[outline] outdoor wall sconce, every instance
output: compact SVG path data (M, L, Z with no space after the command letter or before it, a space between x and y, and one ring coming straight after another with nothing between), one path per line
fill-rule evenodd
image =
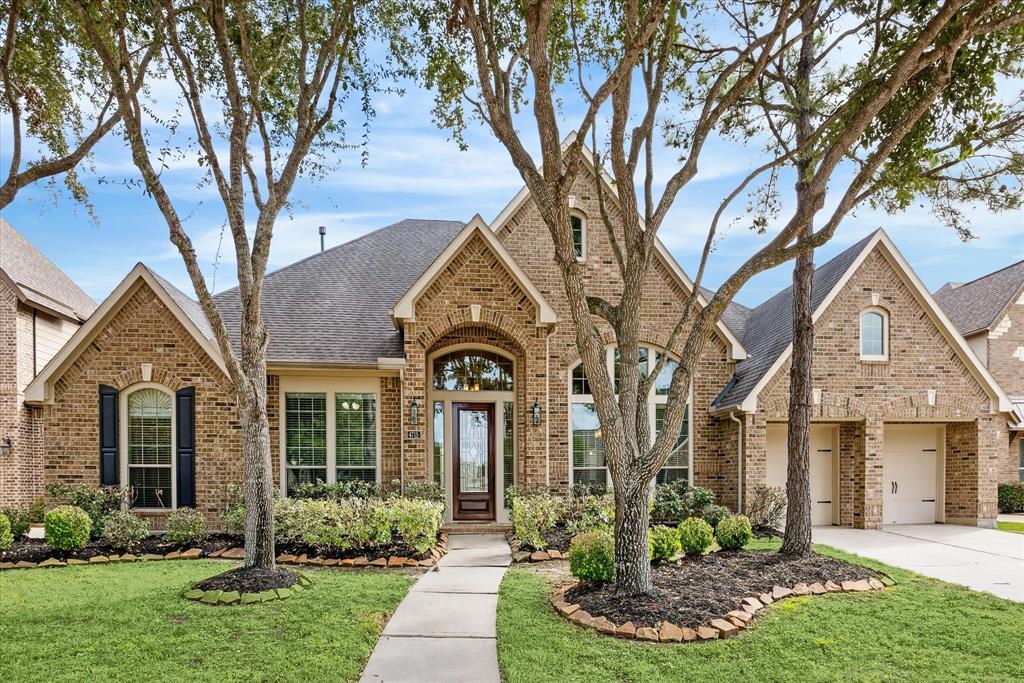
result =
M410 424L417 424L419 416L419 405L416 399L414 398L411 403L410 408Z
M536 398L532 407L532 420L534 426L539 426L541 423L541 407L538 400Z
M10 455L13 449L12 438L9 436L4 436L0 441L0 456L6 457Z

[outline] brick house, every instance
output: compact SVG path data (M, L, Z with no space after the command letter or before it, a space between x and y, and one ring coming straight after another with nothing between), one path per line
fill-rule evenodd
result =
M0 503L26 503L42 492L42 472L40 422L33 414L34 409L24 405L24 391L29 383L96 308L95 302L5 220L0 219Z
M999 481L1024 481L1024 260L967 283L947 283L935 293L936 300L978 357L1009 396L1014 405L1014 415L1008 440L1009 453L999 474Z
M264 314L270 333L268 364L272 453L282 496L298 483L316 480L438 481L448 493L450 521L506 521L502 491L509 486L549 486L563 491L574 483L607 481L598 422L575 347L573 330L549 235L524 188L491 223L405 220L268 274L264 283ZM831 454L814 459L816 522L863 527L910 520L990 524L994 516L996 471L1006 433L1010 402L883 232L876 232L819 268L814 280L817 311L815 447ZM176 505L194 504L211 518L225 506L226 485L241 480L240 443L230 391L217 350L198 304L139 263L28 388L25 400L41 409L46 479L133 485L138 509L157 517ZM730 306L701 357L684 428L659 481L681 478L712 489L731 508L742 507L754 485L779 480L779 427L785 420L787 348L791 307L784 291L756 309ZM679 352L664 346L692 282L660 242L647 284L643 311L641 365L653 364L656 354ZM590 165L570 197L576 249L592 291L614 300L620 284L605 230L597 221L596 171ZM232 289L215 297L228 328L239 329L238 293ZM649 398L650 424L657 430L667 393L662 380ZM619 362L607 329L609 371Z

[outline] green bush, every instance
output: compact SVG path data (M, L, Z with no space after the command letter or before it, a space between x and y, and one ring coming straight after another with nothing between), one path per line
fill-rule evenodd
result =
M330 483L323 482L305 483L297 485L288 497L323 500L342 500L350 498L361 498L365 499L381 497L381 486L378 482L355 480Z
M677 529L660 525L652 527L648 530L651 560L654 561L668 561L677 555L681 549L681 543Z
M413 481L407 483L404 492L403 497L408 499L432 501L446 507L447 498L444 487L439 483L432 481Z
M715 504L716 499L714 494L711 490L701 487L694 486L687 489L684 495L684 504L687 517L692 516L702 516L703 511L708 507Z
M525 545L540 550L546 548L546 543L542 535L553 528L562 517L565 507L564 501L560 498L549 493L541 493L533 495L516 495L512 501L512 520L515 536Z
M728 517L732 514L728 508L718 505L709 505L703 509L700 515L697 515L709 524L712 529L716 528L719 522Z
M242 487L238 484L231 484L226 487L226 493L228 501L227 505L224 510L220 515L226 529L229 533L240 534L244 534L245 530L245 516L244 493Z
M650 509L650 516L654 522L664 524L679 524L687 515L687 496L688 484L685 479L676 479L669 483L656 485L654 494Z
M15 539L25 535L30 530L32 513L31 508L27 506L22 506L18 507L12 506L3 507L2 513L8 521L10 532Z
M128 511L119 511L110 514L105 520L102 538L115 548L124 551L130 551L136 549L141 542L148 536L148 521Z
M5 550L10 548L13 544L15 538L12 533L10 521L5 514L0 514L0 550Z
M746 516L738 514L723 518L715 528L714 535L719 546L724 550L738 550L748 543L752 537L752 528L750 520Z
M998 506L1001 513L1011 513L1024 512L1024 482L1012 481L998 485Z
M678 532L682 547L686 555L693 556L700 556L711 546L713 539L713 531L710 525L703 519L696 517L689 517L679 525Z
M388 502L392 520L397 537L408 546L422 554L428 552L436 543L438 533L443 522L444 505L434 500L409 498L397 498Z
M571 497L566 504L566 508L563 514L567 531L572 535L596 528L613 525L615 516L615 507L613 494L608 493L600 495L592 495L588 494Z
M569 565L572 575L581 581L588 582L609 582L614 578L615 556L614 537L609 529L596 529L576 535L572 538L569 551Z
M167 519L166 539L175 543L190 544L198 543L206 538L205 521L202 513L192 507L182 507L172 512Z
M131 491L127 488L123 489L109 486L97 487L84 484L69 484L57 482L47 485L46 490L53 497L69 505L77 507L85 512L91 520L91 539L97 539L102 536L105 520L112 513L129 506L131 502Z
M46 541L50 546L62 550L76 550L85 546L89 542L92 523L88 514L82 509L72 505L61 505L50 510L44 518Z

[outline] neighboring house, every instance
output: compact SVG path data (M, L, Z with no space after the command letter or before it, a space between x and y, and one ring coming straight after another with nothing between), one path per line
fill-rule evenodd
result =
M8 223L0 218L0 505L25 503L41 493L43 479L40 422L32 418L31 409L23 406L23 393L26 387L97 306L79 287Z
M268 359L271 447L280 494L311 480L438 481L448 494L450 521L507 521L502 492L510 485L567 488L574 483L607 482L599 425L575 345L573 328L549 233L525 188L489 225L478 216L467 222L405 220L266 275L263 293L264 314L270 334ZM941 311L886 235L879 230L819 268L815 277L816 337L814 464L815 522L870 528L889 522L941 521L988 525L995 516L996 462L1005 432L1010 402ZM223 364L198 305L140 263L29 387L26 399L44 408L46 479L134 486L139 510L157 517L173 506L195 504L213 523L227 501L226 487L242 478L238 423ZM740 508L758 483L781 482L792 298L785 291L754 310L732 305L699 359L687 419L659 481L681 478L714 490L723 504ZM589 165L569 197L578 256L591 292L615 300L621 284L597 204L596 171ZM693 284L661 243L646 282L639 362L649 368L663 348ZM239 330L239 295L233 290L215 296L231 335ZM648 399L651 427L659 429L671 363ZM618 364L611 332L603 322L609 370Z
M935 298L978 357L1014 402L1015 414L1008 437L1009 449L999 476L999 481L1024 481L1024 260L967 283L948 283L935 293Z

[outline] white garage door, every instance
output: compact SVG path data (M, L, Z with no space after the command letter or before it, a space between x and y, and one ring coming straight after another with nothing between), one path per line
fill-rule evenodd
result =
M810 473L812 513L812 525L831 525L833 521L833 445L834 425L811 424L810 458L811 462ZM767 484L785 489L787 477L787 426L783 424L769 424L767 432Z
M884 430L883 453L883 524L911 524L932 523L936 521L937 462L939 428L931 425L887 425Z

